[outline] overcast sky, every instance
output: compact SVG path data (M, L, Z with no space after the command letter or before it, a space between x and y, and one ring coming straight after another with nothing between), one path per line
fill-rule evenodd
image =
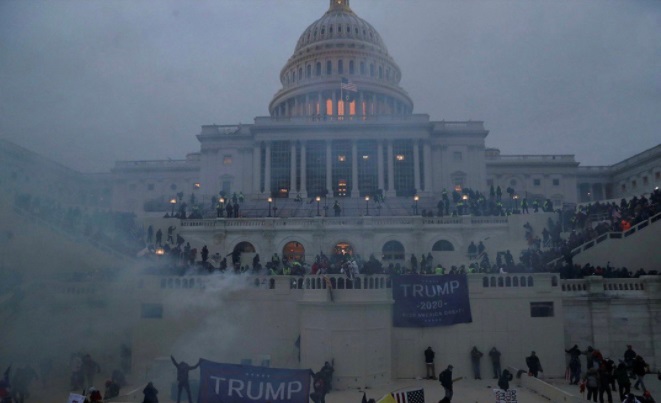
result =
M328 9L328 0L99 1L4 1L0 1L0 136L80 171L108 171L116 160L180 159L200 148L195 136L203 124L252 123L255 116L268 116L268 103L280 86L278 76L304 29ZM610 165L661 142L661 0L635 1L366 0L351 0L352 9L379 31L403 74L401 85L415 102L414 112L429 114L432 120L483 120L490 133L486 144L508 154L575 154L582 165Z

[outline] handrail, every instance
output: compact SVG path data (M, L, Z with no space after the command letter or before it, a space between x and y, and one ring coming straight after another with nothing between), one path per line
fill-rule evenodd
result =
M628 237L658 221L661 220L661 212L649 218L636 224L626 231L613 232L613 231L602 234L574 248L570 252L573 257L574 256L608 239L620 239ZM558 257L548 262L546 266L553 266L564 257Z

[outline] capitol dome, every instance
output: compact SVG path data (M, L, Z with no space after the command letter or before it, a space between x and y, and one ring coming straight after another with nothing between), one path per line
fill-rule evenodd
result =
M355 117L362 118L379 115L408 115L412 113L413 102L400 85L401 71L390 55L381 37L372 25L356 15L349 6L349 0L330 0L330 7L322 17L308 26L300 36L293 54L281 71L280 78L283 88L276 93L269 106L271 116L280 118L305 117L319 117L345 119Z

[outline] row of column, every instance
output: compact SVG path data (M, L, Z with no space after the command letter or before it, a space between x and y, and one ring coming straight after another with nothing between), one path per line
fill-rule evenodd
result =
M395 171L394 167L395 159L392 140L377 141L377 180L378 188L386 190L386 195L395 196L394 175ZM270 193L271 185L271 142L265 142L264 175L264 187L262 192L261 185L262 162L261 154L262 150L259 145L254 145L253 156L253 175L254 193ZM431 191L431 145L427 142L423 142L423 172L420 171L420 163L419 140L413 140L413 157L414 187L420 191L422 178L424 178L424 191ZM290 186L289 195L300 193L302 197L307 197L307 186L306 141L301 140L300 145L301 158L300 171L301 175L300 188L296 189L297 169L297 151L296 142L291 142L290 159ZM352 141L352 174L351 197L358 197L360 193L358 175L358 160L357 141ZM332 171L332 141L325 141L326 187L328 194L333 194ZM385 185L384 162L387 163L388 181L387 188ZM387 161L383 161L383 146L385 142L387 149Z
M317 115L326 116L338 116L341 99L342 91L333 91L330 97L324 96L320 93L294 97L283 102L273 110L275 117L313 116ZM402 115L410 113L407 107L401 102L394 97L386 96L378 96L374 93L367 93L359 91L354 99L356 103L356 108L355 115L359 116L366 115L377 115L386 113L386 108L390 109L388 114ZM349 102L343 103L344 113L342 116L349 116ZM331 105L330 111L327 106L330 99ZM362 111L362 105L365 105L365 111Z

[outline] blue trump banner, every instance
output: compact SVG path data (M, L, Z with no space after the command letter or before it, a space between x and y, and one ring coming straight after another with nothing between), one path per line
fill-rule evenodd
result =
M394 276L392 286L394 302L393 313L393 326L398 327L430 327L472 322L466 275L443 275L439 276L421 275Z
M310 375L310 370L302 370L282 369L231 364L217 363L208 360L200 359L200 383L198 403L263 403L267 402L276 403L309 403Z

